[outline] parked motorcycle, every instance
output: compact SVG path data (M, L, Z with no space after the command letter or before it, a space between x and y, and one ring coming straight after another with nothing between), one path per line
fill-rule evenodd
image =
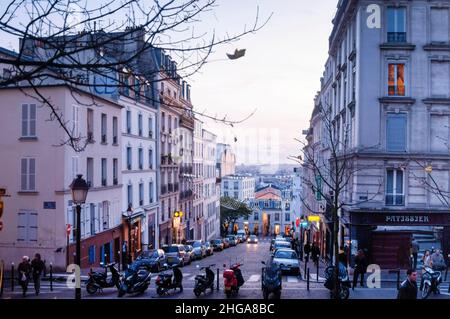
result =
M195 286L193 291L197 298L198 297L199 297L201 293L205 293L207 289L211 289L212 293L214 289L214 283L215 275L211 268L215 266L215 264L211 264L213 265L205 266L200 268L198 264L197 267L200 271L205 270L205 275L197 275L195 278Z
M244 284L245 281L242 275L242 273L239 267L243 265L239 263L232 265L229 269L225 269L223 273L224 283L224 288L227 298L229 298L233 295L237 295L240 287ZM226 266L224 263L224 267L226 268Z
M427 266L423 266L424 272L422 276L420 289L421 291L421 295L422 299L426 299L433 291L435 295L440 293L439 285L442 281L441 271L433 270L433 269Z
M351 284L346 267L343 264L339 263L338 290L337 288L338 294L338 299L348 299L350 292ZM334 300L336 296L334 295L335 291L335 266L328 266L325 270L325 276L326 280L324 284L325 287L330 290L330 297Z
M118 290L120 287L120 275L119 271L115 267L116 263L115 262L105 265L102 263L100 264L103 269L104 267L104 272L92 272L92 271L88 273L89 278L86 284L86 289L89 294L94 294L100 289L101 292L103 288L117 287ZM108 280L108 268L111 272L111 276Z
M168 293L171 289L176 290L178 287L181 293L183 290L182 282L183 276L181 271L176 265L169 267L165 264L166 270L159 274L154 283L158 286L156 291L159 296L161 296ZM172 273L168 273L167 271L168 267L172 269Z
M281 295L282 283L282 276L280 266L274 263L270 263L268 266L264 261L261 261L262 264L266 266L262 268L262 285L263 297L266 301L268 299L270 294L273 292L275 299L280 299Z
M130 294L135 293L143 293L149 287L151 278L151 268L148 263L142 260L137 260L129 266L125 273L120 286L119 290L118 297L123 297L126 293Z

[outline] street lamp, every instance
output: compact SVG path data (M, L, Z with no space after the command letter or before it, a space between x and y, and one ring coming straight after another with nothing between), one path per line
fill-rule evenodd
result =
M89 187L86 181L83 179L81 174L79 174L76 179L74 179L70 186L69 186L72 192L72 196L73 202L76 206L76 263L81 270L81 242L80 244L81 238L81 205L85 203ZM81 299L81 288L76 286L75 293L75 299Z

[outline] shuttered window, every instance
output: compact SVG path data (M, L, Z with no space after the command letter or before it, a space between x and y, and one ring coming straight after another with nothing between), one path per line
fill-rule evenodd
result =
M35 137L36 135L36 104L22 104L22 108L21 127L22 127L21 132L22 137Z
M436 43L443 42L447 43L449 40L449 9L445 7L441 8L431 8L430 13L431 17L430 21L431 25L431 41Z
M386 135L387 141L386 143L388 151L398 152L402 152L406 151L406 138L407 134L406 130L407 126L407 121L406 114L387 114L387 130Z
M37 242L38 224L38 219L36 211L27 211L21 210L18 214L18 241L23 242Z
M36 187L35 182L36 170L35 163L35 159L33 158L22 158L21 161L21 191L35 191Z

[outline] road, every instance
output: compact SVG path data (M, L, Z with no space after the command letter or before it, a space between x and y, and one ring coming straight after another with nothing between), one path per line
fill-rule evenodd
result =
M269 257L270 239L262 240L257 244L250 244L244 243L237 246L228 248L221 252L215 252L213 255L181 268L184 277L183 282L184 291L180 293L177 289L169 295L161 297L157 295L154 283L157 274L152 275L150 287L143 295L127 295L122 298L145 299L151 298L176 299L192 299L196 298L193 292L195 275L200 273L198 266L216 264L213 268L216 274L219 268L219 276L220 290L209 291L205 295L201 295L200 299L224 299L222 272L224 263L228 266L232 263L238 262L242 264L241 269L246 282L239 291L238 299L262 299L261 284L261 276L262 260L266 261ZM307 281L303 278L292 276L283 276L282 299L329 299L329 292L323 285L323 278L319 275L319 282L316 282L316 274L311 269L310 280L310 291L307 290ZM397 291L394 283L386 283L379 289L357 288L349 294L351 299L396 299ZM67 287L64 282L55 283L53 292L49 290L48 282L43 281L40 296L34 296L32 284L29 290L28 298L70 299L74 297L74 290ZM89 296L82 286L82 299L104 299L117 298L117 291L114 287ZM5 289L3 298L22 298L20 289L17 285L14 293ZM448 286L442 285L441 294L430 298L442 299L450 298L450 294L446 293Z

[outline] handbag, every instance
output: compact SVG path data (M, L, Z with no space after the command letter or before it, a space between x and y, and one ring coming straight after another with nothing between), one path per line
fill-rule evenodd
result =
M27 279L27 278L24 272L22 274L21 281L26 281Z

